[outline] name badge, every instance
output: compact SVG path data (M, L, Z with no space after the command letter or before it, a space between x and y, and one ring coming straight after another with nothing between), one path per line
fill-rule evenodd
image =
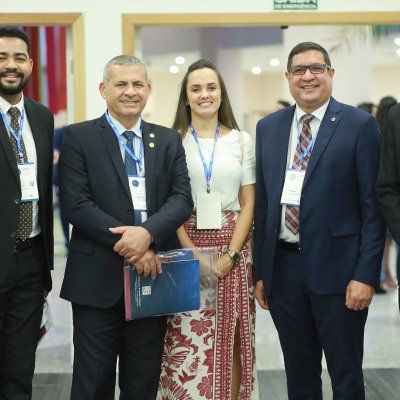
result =
M196 215L197 219L196 224L197 229L221 229L222 226L221 221L221 194L218 192L213 192L209 193L205 192L197 193Z
M36 175L36 170L34 161L29 163L25 163L17 164L17 168L18 167L21 186L21 191L22 195L21 200L22 202L35 201L39 201L39 196Z
M128 176L129 184L130 191L135 212L135 219L139 219L140 223L146 222L147 218L147 214L146 193L145 178L143 177L135 176L131 175L133 176Z
M281 204L288 205L299 206L301 198L301 193L305 175L306 170L287 169L286 175L283 189L281 199Z

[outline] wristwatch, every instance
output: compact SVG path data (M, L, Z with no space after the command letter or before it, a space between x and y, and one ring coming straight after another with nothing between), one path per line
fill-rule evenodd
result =
M225 251L226 254L231 258L232 262L232 267L236 267L235 266L239 260L240 256L240 254L234 250L229 248L228 247Z

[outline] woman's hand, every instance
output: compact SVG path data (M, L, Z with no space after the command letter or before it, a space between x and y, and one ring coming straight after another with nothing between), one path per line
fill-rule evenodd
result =
M223 279L231 270L233 266L232 260L228 254L224 253L218 258L217 263L217 267L218 275L219 279Z

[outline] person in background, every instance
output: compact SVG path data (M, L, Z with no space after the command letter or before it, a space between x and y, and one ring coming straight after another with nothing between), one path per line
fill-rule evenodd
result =
M54 205L58 205L60 220L64 238L65 249L68 250L69 242L69 224L64 212L61 206L59 192L58 166L59 156L63 139L65 127L61 127L54 130L54 142L53 165L53 185L55 190L55 194L58 202Z
M74 334L74 358L71 400L113 400L115 394L116 364L119 356L119 376L120 398L134 400L155 399L159 380L166 316L125 321L123 278L123 263L133 263L138 273L155 279L162 272L160 259L155 252L174 249L180 245L175 232L190 215L193 205L184 151L180 136L176 131L144 121L141 116L151 91L146 65L134 56L122 55L113 58L106 64L99 90L107 105L107 111L100 118L67 126L65 131L59 164L59 172L61 203L69 222L73 226L61 296L72 303Z
M186 154L195 208L191 217L177 232L182 247L188 248L217 246L219 251L218 268L218 297L216 310L205 310L174 315L168 318L158 399L165 399L173 391L180 394L179 398L202 399L258 399L255 360L255 306L253 293L252 257L249 238L252 230L255 189L255 169L254 146L248 133L240 131L232 111L226 87L220 73L212 62L201 58L190 66L182 82L173 128L181 132Z
M293 47L288 57L286 77L295 105L273 113L258 122L256 141L256 185L254 270L256 281L255 296L262 308L269 310L278 332L284 357L289 399L322 399L321 363L324 352L335 399L365 400L365 392L362 366L365 323L375 287L379 286L379 275L385 237L385 227L376 203L374 189L378 166L381 138L375 118L359 109L340 103L331 97L334 73L328 53L318 43L304 42Z
M363 110L376 117L377 110L377 106L374 103L370 102L363 102L359 104L356 107Z
M383 138L383 142L378 177L376 185L376 189L377 199L382 213L385 219L392 237L399 246L400 242L400 170L398 160L398 156L400 153L400 103L390 108L386 128ZM400 276L399 256L397 259L397 276ZM399 292L399 311L400 309L400 290Z
M9 27L0 27L0 185L2 192L0 198L0 391L0 399L21 400L31 399L36 350L39 337L44 300L52 286L50 269L53 269L53 218L52 195L52 158L54 122L51 112L44 106L24 96L23 91L32 73L33 62L30 56L30 42L28 36L20 29Z
M275 105L275 111L276 111L283 108L290 107L291 104L288 101L284 100L278 100Z

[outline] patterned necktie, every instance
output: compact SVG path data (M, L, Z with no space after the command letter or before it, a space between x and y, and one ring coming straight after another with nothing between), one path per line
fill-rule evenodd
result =
M33 222L33 206L31 201L26 202L19 202L19 214L17 230L17 238L22 240L26 240L32 232ZM10 114L11 118L10 124L15 133L18 134L20 127L19 122L20 110L16 107L11 107L8 112ZM22 161L18 151L17 143L13 135L10 134L10 139L18 164ZM26 162L28 161L26 150L22 136L20 144L21 144L23 156L23 161Z
M136 162L126 151L125 156L125 169L128 176L131 175L137 175L137 171ZM127 140L127 146L129 150L133 153L134 153L134 148L133 143L135 135L134 132L130 131L126 131L122 134Z
M301 157L306 151L309 145L312 141L312 137L310 124L314 116L311 114L305 114L302 118L302 130L300 134L300 146L297 146L292 168L297 169L306 170L308 165L311 154L312 148L308 153L301 164ZM299 229L299 218L300 206L289 206L289 204L286 208L285 219L285 225L293 234L297 234Z

